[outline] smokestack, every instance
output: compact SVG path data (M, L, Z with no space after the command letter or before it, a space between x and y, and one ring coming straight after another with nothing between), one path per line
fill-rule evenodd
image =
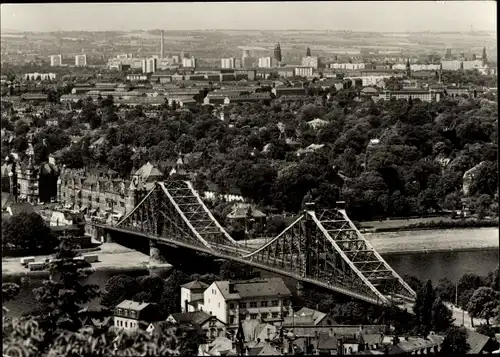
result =
M164 57L164 32L165 31L161 30L161 37L160 54L160 58L163 59Z

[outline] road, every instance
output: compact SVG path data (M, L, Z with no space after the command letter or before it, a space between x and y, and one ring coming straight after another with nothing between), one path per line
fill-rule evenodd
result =
M445 303L446 306L451 310L453 314L453 318L455 319L455 325L461 326L462 324L467 328L473 330L473 328L471 324L471 319L467 311L463 311L459 308L454 306L450 303ZM474 321L474 326L476 327L483 323L487 322L483 319L479 319L475 318Z

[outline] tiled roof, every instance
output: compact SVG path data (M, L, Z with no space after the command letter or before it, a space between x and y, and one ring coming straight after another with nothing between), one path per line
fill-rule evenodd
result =
M251 280L243 282L234 282L236 292L241 298L245 298L267 296L275 296L279 294L284 297L291 295L290 291L287 287L284 282L281 278L272 278L264 280Z
M313 320L315 324L318 324L327 314L324 313L316 310L305 307L304 307L295 313L299 316L304 315L311 315Z
M194 323L200 325L202 324L212 316L203 311L193 311L195 312L179 313L175 313L171 315L176 322L180 324L189 323Z
M331 336L328 334L319 334L317 345L318 350L319 349L328 350L337 350L338 346L338 341L336 336Z
M479 354L484 348L490 339L489 337L481 334L474 331L467 331L467 341L470 346L470 351L467 353L472 354Z
M185 288L190 290L197 289L206 289L209 285L203 282L197 280L190 282L180 286L183 288Z
M163 173L161 172L149 162L146 163L146 164L142 166L139 170L136 171L134 175L139 176L145 181L146 181L151 177L159 177L163 176Z
M149 303L145 303L143 302L139 303L131 300L125 300L116 306L116 308L128 309L136 311L140 311L150 305Z

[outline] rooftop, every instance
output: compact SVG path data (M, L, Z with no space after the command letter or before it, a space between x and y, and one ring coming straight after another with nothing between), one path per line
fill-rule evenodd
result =
M140 311L150 305L151 304L142 302L141 303L130 300L125 300L116 306L116 308L128 309L136 311Z

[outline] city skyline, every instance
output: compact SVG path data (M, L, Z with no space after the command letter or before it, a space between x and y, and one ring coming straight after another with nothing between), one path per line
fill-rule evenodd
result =
M52 4L1 4L1 31L19 31L46 32L62 30L71 31L123 31L160 29L171 30L307 30L394 32L447 32L496 31L496 2L488 1L446 2L442 1L426 2L421 1L409 2L354 2L320 2L212 3L176 3Z

